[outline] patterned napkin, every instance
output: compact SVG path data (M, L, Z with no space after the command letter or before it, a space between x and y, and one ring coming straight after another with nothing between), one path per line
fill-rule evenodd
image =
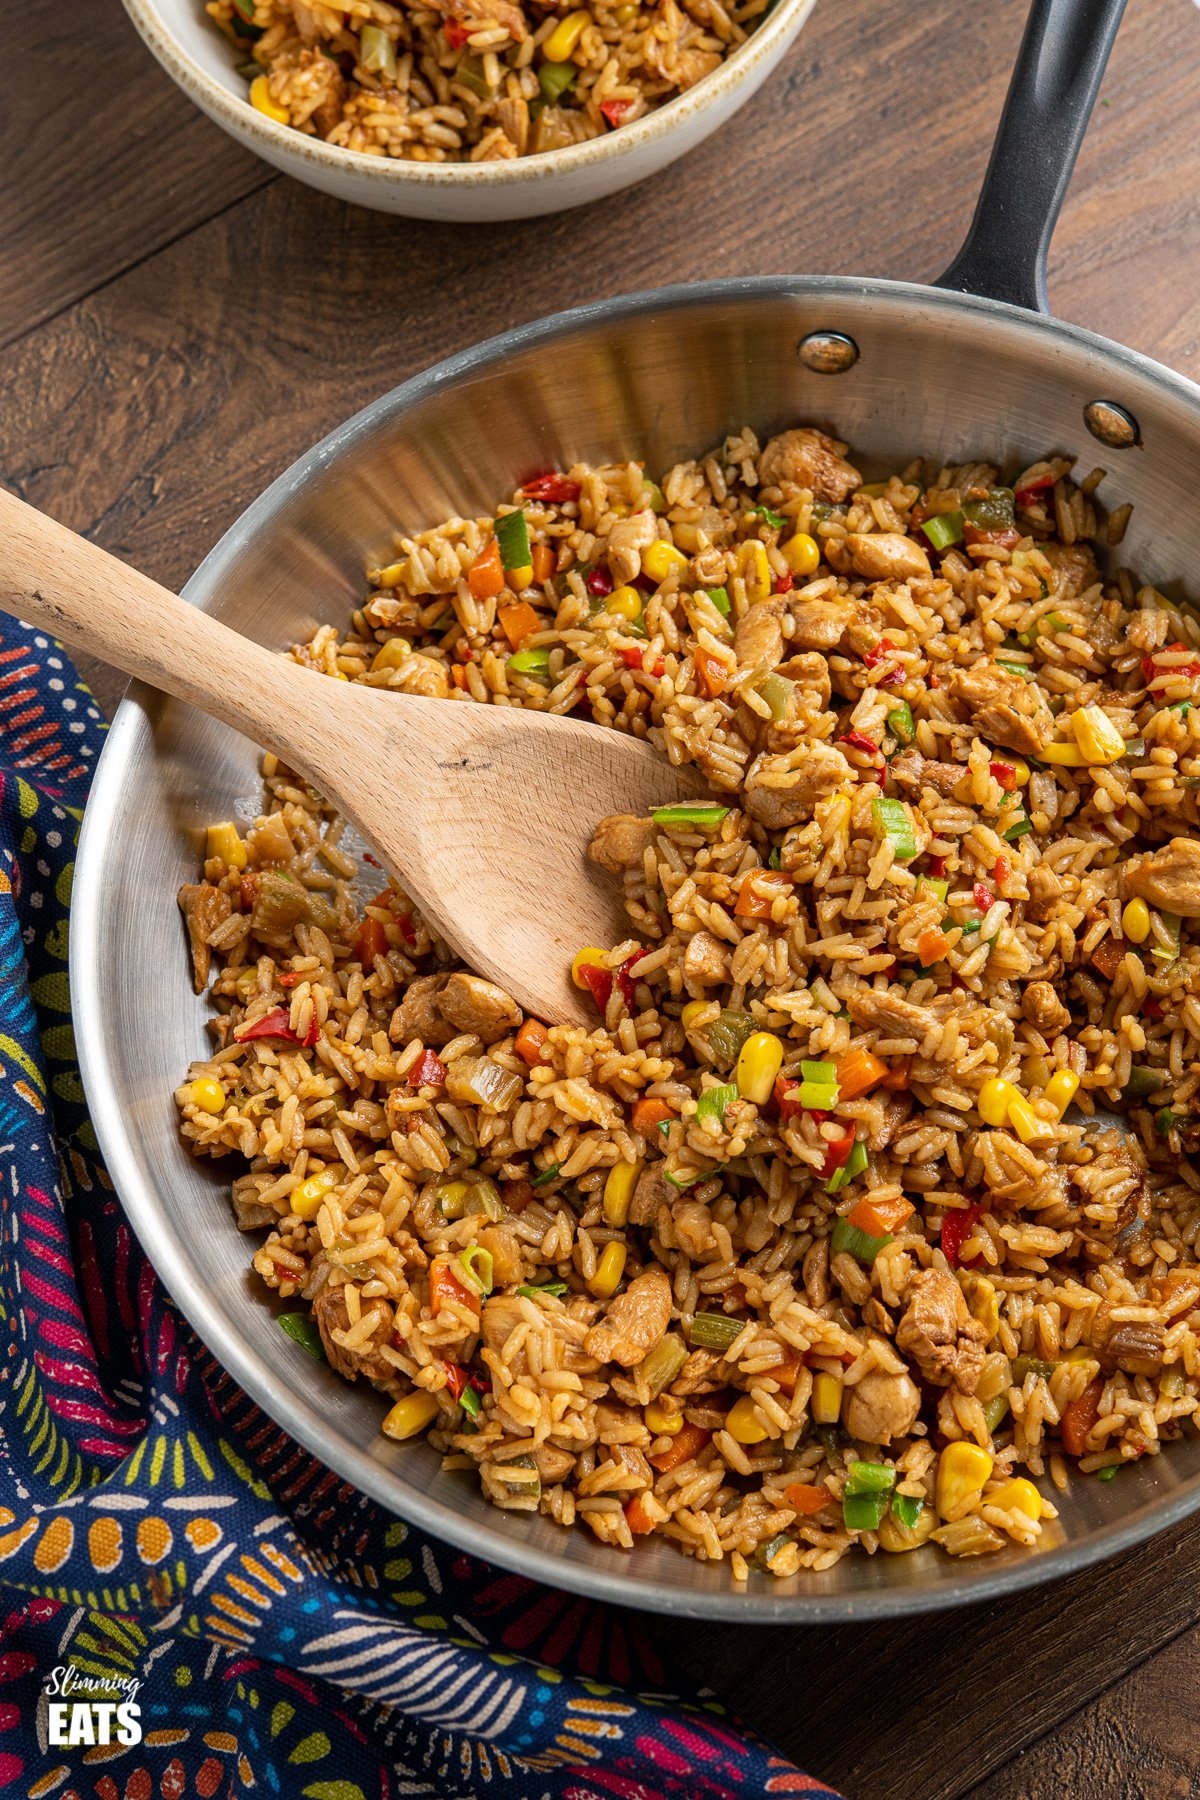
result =
M0 617L0 1792L74 1800L168 1800L259 1792L324 1800L433 1795L449 1800L619 1800L829 1793L705 1696L688 1695L629 1616L495 1570L410 1528L346 1484L279 1431L223 1372L177 1313L135 1240L99 1158L75 1059L67 977L67 929L75 839L103 731L101 716L59 645Z

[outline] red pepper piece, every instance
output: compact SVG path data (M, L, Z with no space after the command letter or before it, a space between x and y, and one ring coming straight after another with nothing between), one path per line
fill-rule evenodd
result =
M463 1392L468 1384L467 1372L459 1365L443 1359L442 1365L447 1375L447 1387L455 1400L460 1401Z
M278 977L279 985L286 990L294 987L301 977L298 972L289 970L280 973Z
M532 500L553 504L561 504L578 501L581 491L581 485L554 471L549 471L531 478L522 485L521 492Z
M1055 477L1047 472L1016 490L1014 497L1016 505L1026 506L1031 498L1037 494L1055 486Z
M426 1048L411 1069L407 1078L409 1085L416 1089L424 1087L444 1087L447 1077L447 1069L438 1056L431 1050Z
M461 22L455 19L447 19L444 24L445 36L450 47L455 50L462 49L468 41L471 33Z
M794 587L794 577L790 571L775 578L773 585L773 593L778 595L787 593L792 591Z
M636 646L620 646L619 653L625 665L631 669L645 672L659 678L665 673L665 661L661 658L655 658L648 664L646 659L650 652Z
M1012 871L1011 860L1006 854L997 855L993 868L993 877L998 889L1002 887L1010 878Z
M256 896L259 878L257 872L244 873L240 878L239 889L240 904L243 911L252 911Z
M645 959L646 952L638 951L625 960L616 972L616 981L628 1010L632 1013L636 1004L635 985L632 976L633 969Z
M613 982L613 975L611 971L596 964L585 964L580 967L579 974L592 994L594 1000L601 1013L605 1013L611 993Z
M785 1125L804 1111L794 1093L800 1086L799 1081L781 1075L776 1078L773 1091L775 1101L778 1107L781 1123Z
M950 1267L959 1267L961 1247L969 1236L973 1227L983 1213L982 1205L974 1204L962 1209L956 1209L947 1213L941 1228L941 1249ZM970 1267L980 1259L976 1256L961 1266Z
M856 1140L856 1131L852 1126L842 1139L827 1142L825 1161L822 1168L822 1179L827 1180L848 1161Z
M1160 669L1153 656L1142 657L1141 664L1144 681L1148 684L1158 676L1167 673L1173 678L1180 676L1193 677L1200 673L1200 661L1193 660L1181 665L1172 665L1169 670ZM1187 646L1181 642L1177 641L1166 647L1171 651L1187 650Z
M625 114L633 103L629 100L611 99L601 103L600 110L610 126L617 128L622 122Z
M981 913L986 913L994 902L994 896L989 888L981 882L975 884L973 890L973 901Z
M846 744L853 748L877 758L880 754L879 746L864 733L857 730L852 730L839 738L837 742Z
M1142 1010L1145 1016L1154 1019L1160 1019L1163 1015L1163 1008L1161 1002L1153 998L1147 998L1142 1005Z
M274 1038L311 1048L319 1040L320 1026L314 1011L307 1035L302 1039L292 1030L289 1021L289 1008L280 1007L274 1009L249 1025L244 1024L235 1029L235 1041L242 1042Z
M968 523L964 527L964 542L967 546L988 544L1009 549L1015 548L1021 541L1022 534L1013 527L990 529L976 526Z
M941 879L945 877L946 871L946 858L942 856L932 856L928 856L928 872L933 878Z
M879 640L878 644L874 648L863 655L863 660L865 667L873 669L889 655L895 652L898 647L886 636Z
M1009 792L1014 791L1018 784L1016 766L1006 761L991 761L989 765L991 774L1004 791Z
M598 566L591 571L587 577L586 582L587 589L592 595L601 597L609 595L613 590L613 581L610 573L606 567Z

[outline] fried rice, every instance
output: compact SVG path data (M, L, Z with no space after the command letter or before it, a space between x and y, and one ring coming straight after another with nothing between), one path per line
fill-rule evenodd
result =
M207 0L206 11L240 51L251 104L270 118L334 145L369 154L422 162L493 161L562 149L632 123L698 83L739 46L767 13L772 0L633 0L597 0L586 9L564 10L549 0L415 0L395 5L379 0L332 6L321 0Z
M268 756L265 810L250 830L215 823L201 880L181 890L198 990L211 987L213 1053L176 1093L189 1149L233 1161L232 1203L287 1330L344 1376L376 1384L386 1434L429 1441L501 1508L540 1512L624 1549L653 1533L744 1578L827 1568L849 1551L986 1553L1054 1531L1052 1491L1158 1453L1200 1407L1200 1183L1192 1166L1200 1075L1200 689L1200 625L1111 561L1127 520L1056 455L1016 472L921 464L867 484L839 441L804 426L760 443L749 429L652 481L637 461L539 474L496 512L400 537L344 635L327 626L291 655L326 676L463 703L549 708L637 734L708 775L715 802L599 821L590 854L623 880L628 939L582 950L573 971L596 1005L592 1030L525 1018L513 998L460 965L394 879L363 903L359 862L323 799Z

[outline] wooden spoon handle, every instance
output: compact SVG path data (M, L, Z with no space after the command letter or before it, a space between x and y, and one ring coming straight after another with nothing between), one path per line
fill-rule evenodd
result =
M0 488L0 608L217 718L292 762L297 742L311 731L311 717L320 699L314 682L310 700L305 672L184 601L154 581ZM307 715L307 732L296 730L296 713Z

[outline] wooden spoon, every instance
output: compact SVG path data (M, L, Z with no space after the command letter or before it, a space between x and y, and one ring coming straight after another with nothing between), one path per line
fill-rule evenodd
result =
M705 784L693 767L674 768L655 749L625 733L518 707L443 702L324 678L247 639L0 488L0 608L217 718L281 757L343 814L396 874L433 927L473 969L507 989L525 1008L547 1021L595 1024L596 1007L569 982L570 960L584 944L606 948L626 935L617 880L588 861L586 848L598 819L614 812L638 813L704 793Z

